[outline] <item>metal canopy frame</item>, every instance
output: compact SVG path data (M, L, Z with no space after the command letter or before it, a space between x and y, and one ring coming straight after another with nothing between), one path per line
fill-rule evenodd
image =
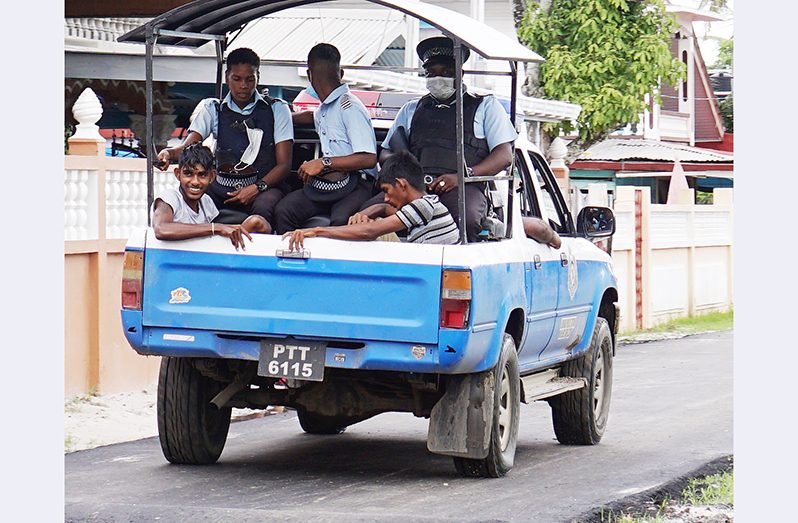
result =
M148 211L154 200L154 190L153 81L153 58L155 45L179 46L196 48L210 41L214 41L217 60L217 96L221 98L224 54L230 41L227 34L236 30L241 31L251 21L279 11L331 0L196 0L156 17L119 38L120 42L141 43L145 45L147 180ZM463 96L462 73L511 76L510 115L511 122L515 126L517 98L518 62L543 62L542 57L496 30L464 15L435 5L409 0L364 0L388 8L395 9L432 25L453 40L455 61L456 117L457 157L464 158ZM476 183L488 180L512 180L512 176L485 176L465 178L465 162L458 162L458 225L462 245L467 243L465 224L465 183ZM462 47L467 47L487 59L508 60L511 72L489 71L463 71ZM514 192L510 183L507 208L511 208ZM507 234L512 232L512 212L507 217ZM359 69L385 69L381 67L358 66ZM418 71L418 68L401 68L402 71ZM282 65L302 65L294 62L283 62ZM516 157L513 153L511 172Z

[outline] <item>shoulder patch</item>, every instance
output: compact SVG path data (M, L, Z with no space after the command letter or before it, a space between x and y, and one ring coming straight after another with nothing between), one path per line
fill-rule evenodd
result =
M346 109L350 107L352 102L348 93L344 93L340 98L340 104L341 108L345 110Z

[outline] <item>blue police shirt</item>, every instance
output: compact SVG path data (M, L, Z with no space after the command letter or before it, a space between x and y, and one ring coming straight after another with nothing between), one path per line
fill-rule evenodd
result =
M376 140L370 117L366 108L360 99L351 94L348 86L343 84L330 93L327 97L314 111L314 124L320 140L322 155L334 157L346 156L361 152L376 154ZM376 178L376 167L364 171Z
M194 131L200 134L204 140L211 134L218 139L218 111L215 105L217 98L207 98L199 101L197 113L189 128L189 132ZM274 117L274 142L278 143L287 140L293 140L294 136L291 113L288 103L280 99L276 99L272 106ZM245 115L252 114L257 101L265 99L256 89L255 94L255 100L251 102L243 109L233 102L229 92L221 102L226 105L233 111Z
M474 120L474 134L476 138L486 139L488 146L491 151L498 145L509 142L514 142L518 135L501 103L493 95L486 95L477 108ZM389 143L397 127L403 126L409 137L411 124L419 99L415 99L404 104L397 115L382 144L383 149L390 150Z

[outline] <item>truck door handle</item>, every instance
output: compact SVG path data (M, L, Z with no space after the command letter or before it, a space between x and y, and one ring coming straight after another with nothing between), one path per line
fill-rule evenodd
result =
M537 270L539 270L542 266L540 255L535 254L537 255L534 255L534 268Z
M562 253L560 254L561 262L561 266L566 267L568 264L569 263L568 258L566 253Z
M277 249L275 255L276 257L281 258L310 259L310 250L291 251L287 249Z

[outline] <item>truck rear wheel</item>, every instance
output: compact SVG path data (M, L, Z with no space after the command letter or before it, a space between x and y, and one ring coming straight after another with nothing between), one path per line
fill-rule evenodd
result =
M170 463L202 465L216 463L224 447L228 433L232 408L219 409L209 401L223 388L222 384L201 374L189 358L163 357L160 369L157 400L157 414L159 438L164 456Z
M502 349L499 361L494 369L494 405L490 440L488 454L484 459L476 459L453 457L455 467L461 475L471 477L491 477L495 478L503 476L513 467L516 448L520 414L520 381L516 347L512 337L505 333L503 338Z
M347 427L341 420L334 417L324 416L299 408L297 411L297 415L301 427L303 431L310 434L329 435L333 435L343 433Z
M552 411L553 424L556 437L561 444L592 445L599 443L606 428L612 387L612 365L613 343L608 323L604 318L598 317L589 348L584 356L568 362L562 367L561 375L571 377L584 377L587 381L586 387L564 393L549 400Z

